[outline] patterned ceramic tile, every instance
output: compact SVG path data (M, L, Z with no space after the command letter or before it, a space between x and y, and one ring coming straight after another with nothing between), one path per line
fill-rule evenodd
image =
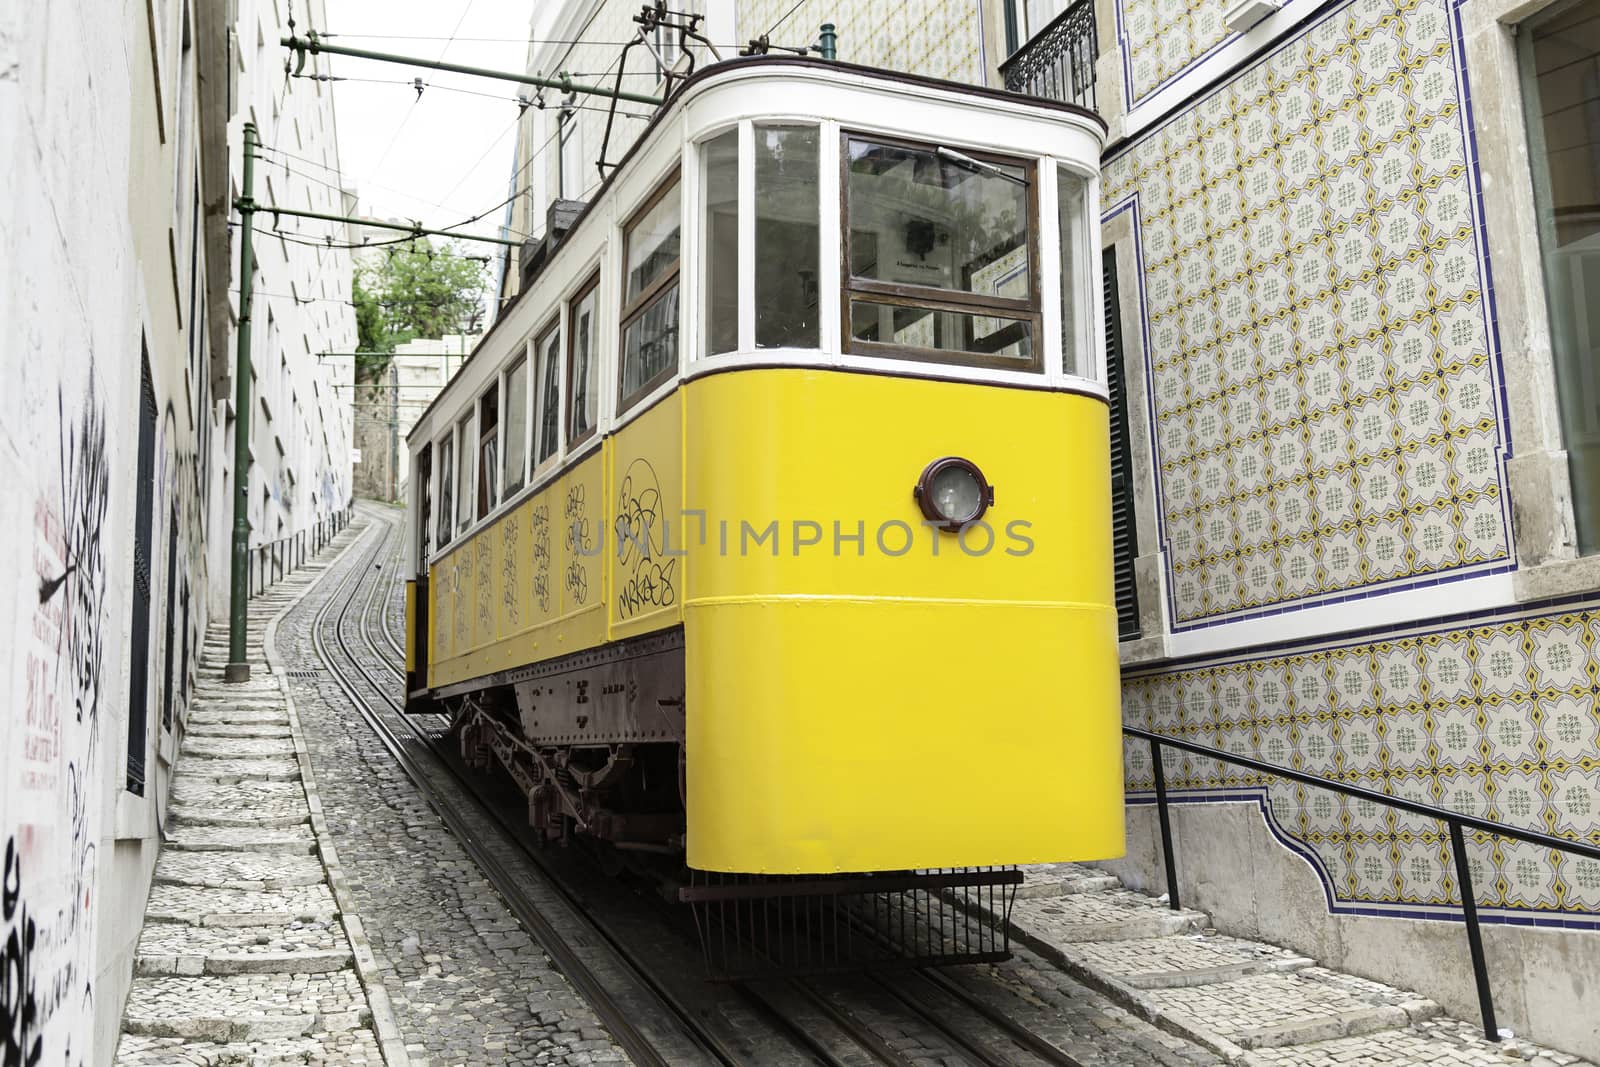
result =
M741 39L759 37L781 21L779 28L771 34L773 43L796 46L813 44L822 22L833 22L838 29L838 58L851 62L975 84L984 83L977 5L965 0L906 0L897 4L866 0L804 0L796 8L792 0L744 0L738 6L738 29Z
M1600 603L1585 602L1555 614L1504 612L1490 622L1368 638L1339 648L1299 648L1253 659L1196 663L1174 671L1124 677L1124 717L1127 724L1447 809L1600 845ZM1180 799L1198 800L1258 791L1275 831L1318 867L1336 907L1413 910L1458 902L1447 833L1436 822L1323 790L1246 773L1217 761L1169 750L1163 755L1168 787ZM1479 904L1494 908L1583 914L1600 922L1600 863L1506 840L1468 834ZM1135 742L1126 749L1127 789L1136 798L1149 798L1153 781L1147 745Z
M1122 51L1131 102L1137 104L1159 88L1175 79L1207 53L1232 36L1223 21L1226 0L1118 0L1119 47Z
M1137 211L1158 467L1173 616L1179 628L1359 588L1505 567L1510 558L1502 492L1503 430L1488 295L1473 209L1476 193L1457 72L1458 50L1441 0L1363 1L1342 6L1106 165L1107 203Z

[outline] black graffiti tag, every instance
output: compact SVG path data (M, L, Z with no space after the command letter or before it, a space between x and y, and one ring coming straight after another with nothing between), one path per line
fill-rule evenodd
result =
M35 925L22 898L20 861L13 836L6 845L3 878L0 882L0 917L4 921L6 932L3 960L0 964L0 1030L3 1034L0 1062L5 1067L34 1067L43 1059L32 955L38 937Z
M660 514L661 498L658 479L651 465L643 460L634 460L620 484L615 530L618 561L625 574L617 593L618 614L625 618L649 607L667 607L676 601L675 578L677 558L666 555L665 518Z

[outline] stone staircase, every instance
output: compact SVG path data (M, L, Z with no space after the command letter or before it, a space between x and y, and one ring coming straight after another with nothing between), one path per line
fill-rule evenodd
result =
M1444 1016L1437 1004L1419 995L1317 966L1313 960L1272 945L1216 934L1205 912L1170 909L1165 901L1126 889L1115 876L1075 863L1029 867L1010 915L1011 937L1154 1025L1211 1049L1229 1062L1262 1067L1297 1067L1315 1064L1484 1065L1529 1061L1542 1067L1593 1067L1577 1057L1517 1041L1489 1044L1474 1026Z
M381 1041L315 828L290 708L275 676L260 656L266 621L299 594L321 568L315 565L252 602L249 635L253 679L240 685L222 682L220 665L227 660L226 627L214 628L204 643L200 676L174 772L166 838L155 870L115 1063L122 1065L247 1063L257 1065L318 1063L381 1064L390 1042Z

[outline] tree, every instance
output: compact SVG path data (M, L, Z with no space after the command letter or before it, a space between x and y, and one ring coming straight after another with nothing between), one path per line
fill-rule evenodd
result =
M373 354L357 357L356 378L362 382L375 382L387 368L396 345L418 338L438 339L449 333L470 333L481 320L486 289L482 260L466 257L453 241L437 249L422 238L394 247L356 267L352 296L357 318L359 351Z

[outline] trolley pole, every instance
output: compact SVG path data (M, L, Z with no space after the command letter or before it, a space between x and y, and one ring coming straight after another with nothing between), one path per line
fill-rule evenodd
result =
M837 48L837 35L835 23L821 23L818 50L820 58L827 60L835 60Z
M247 634L249 542L249 489L251 402L251 323L253 272L252 228L256 205L253 199L253 165L257 135L255 124L246 122L243 134L242 194L235 204L241 216L240 285L236 361L234 372L236 378L233 518L230 587L229 658L224 674L225 682L245 682L251 677L246 648Z

